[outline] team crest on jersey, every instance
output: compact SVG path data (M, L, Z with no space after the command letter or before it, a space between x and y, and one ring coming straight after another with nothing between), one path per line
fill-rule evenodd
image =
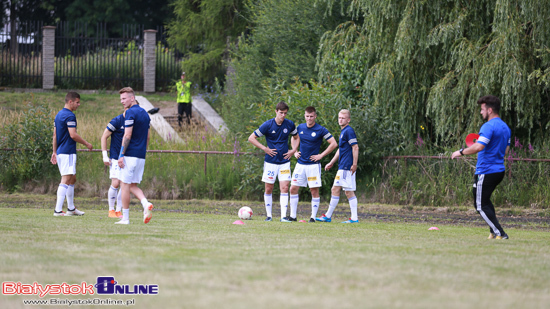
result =
M317 136L316 135L316 133L314 132L310 135L313 137Z
M285 128L283 131L285 134L289 131Z

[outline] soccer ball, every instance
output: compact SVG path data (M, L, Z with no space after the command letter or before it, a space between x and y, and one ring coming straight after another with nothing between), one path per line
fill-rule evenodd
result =
M239 218L243 220L248 220L252 218L253 212L251 208L247 206L246 206L239 208L238 214Z

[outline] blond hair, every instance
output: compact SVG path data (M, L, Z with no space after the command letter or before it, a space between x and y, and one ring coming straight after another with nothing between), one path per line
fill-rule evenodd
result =
M130 87L125 87L119 90L119 94L128 93L135 97L135 95L134 90Z
M348 118L351 119L351 115L350 111L346 109L341 109L339 113L347 114Z

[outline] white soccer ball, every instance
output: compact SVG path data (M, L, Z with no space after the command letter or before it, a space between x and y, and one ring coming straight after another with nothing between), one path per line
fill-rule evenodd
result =
M239 218L243 220L248 220L252 218L253 212L251 208L247 206L244 206L239 209L238 214Z

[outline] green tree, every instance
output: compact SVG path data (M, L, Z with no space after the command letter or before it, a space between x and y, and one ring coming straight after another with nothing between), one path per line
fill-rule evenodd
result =
M228 48L245 29L247 24L245 17L247 13L243 0L174 0L171 5L174 10L175 17L168 25L169 43L175 46L188 57L182 63L182 68L186 73L189 79L196 82L212 84L216 78L222 80L225 73L224 57L228 51Z

